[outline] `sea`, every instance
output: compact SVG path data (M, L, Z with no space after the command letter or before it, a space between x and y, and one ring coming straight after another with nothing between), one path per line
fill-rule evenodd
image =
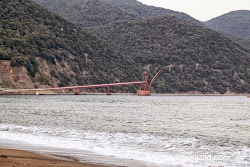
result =
M250 167L250 99L245 96L192 96L170 95L154 95L147 97L132 95L113 95L109 96L103 95L53 95L45 96L10 95L8 96L0 96L0 147L27 150L43 154L70 158L76 161L99 164L105 164L111 166L142 167L242 167Z

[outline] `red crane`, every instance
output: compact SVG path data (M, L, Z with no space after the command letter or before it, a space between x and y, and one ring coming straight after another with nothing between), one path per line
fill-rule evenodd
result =
M150 84L147 82L148 78L148 73L146 72L143 73L143 81L145 81L145 82L141 84L140 89L139 91L138 89L138 96L150 96L151 94L150 86L153 84L157 77L162 71L161 69L153 78L150 83Z
M141 84L139 92L138 90L138 95L141 96L151 96L150 87L154 82L156 78L162 71L161 69L154 77L150 83L150 84L147 82L148 78L148 73L146 72L143 73L143 81L124 82L117 83L99 84L88 85L74 86L59 87L53 88L47 88L43 90L48 91L65 90L74 89L75 91L75 95L78 95L78 89L87 88L92 88L107 87L108 89L107 95L111 95L109 87L110 88L112 86L117 86L132 85Z

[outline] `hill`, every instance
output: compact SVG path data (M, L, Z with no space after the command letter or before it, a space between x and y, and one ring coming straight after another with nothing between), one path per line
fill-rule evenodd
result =
M132 14L123 11L118 8L106 3L99 0L46 0L33 0L37 3L47 8L51 11L57 14L76 25L82 27L82 28L91 27L108 24L108 23L120 20L130 20L137 19L138 17Z
M239 44L243 47L250 49L250 37L249 39L247 38L241 38L237 36L229 34L223 33L221 33L222 35L235 42Z
M125 81L138 80L137 76L140 76L139 70L131 60L110 49L104 42L96 37L85 32L81 29L50 12L46 9L29 0L14 0L10 1L1 1L0 4L0 56L1 63L0 64L0 85L6 85L6 83L23 88L28 88L54 86L63 86L65 85L103 83L121 81ZM22 78L26 78L24 81Z
M118 22L93 29L91 32L102 38L115 49L128 57L132 57L140 67L141 66L152 74L159 69L166 69L162 75L161 79L156 82L156 87L158 92L177 92L200 91L204 93L213 93L218 92L222 93L231 92L250 92L250 70L249 66L250 62L250 51L244 48L221 35L215 32L179 19L175 17L165 16L139 21L132 21Z
M143 4L135 0L33 0L37 3L47 8L51 11L61 16L65 19L83 28L93 27L101 25L105 25L112 22L117 21L133 20L138 19L145 18L149 18L157 16L168 15L175 16L197 24L202 24L198 21L184 13L174 11L157 7L149 6Z
M202 25L202 23L201 22L186 14L186 13L174 11L169 9L161 8L159 7L149 6L137 1L138 0L103 0L101 1L109 3L121 9L122 10L135 15L139 16L143 18L151 18L159 16L164 16L168 15L170 16L174 16L181 19L185 20L198 25Z
M168 92L174 93L178 92L199 91L205 93L250 92L250 71L249 67L250 61L250 51L233 42L217 33L212 31L179 19L175 17L165 16L149 19L132 20L126 21L120 19L116 22L112 21L108 24L90 30L107 41L111 48L103 41L77 27L29 0L0 1L0 38L0 86L10 85L22 88L27 88L86 84L140 80L142 69L148 70L151 76L159 69L164 69L164 72L154 85L155 91L163 93ZM123 88L123 91L135 91L135 87Z
M220 16L212 19L206 22L204 22L205 25L211 29L216 31L225 33L237 36L241 38L245 38L248 39L250 38L250 11L248 10L240 10L238 11L233 11Z

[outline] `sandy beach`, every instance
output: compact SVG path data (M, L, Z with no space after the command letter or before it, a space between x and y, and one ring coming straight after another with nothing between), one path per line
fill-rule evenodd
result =
M104 167L106 166L81 163L77 162L68 160L58 159L30 152L26 151L10 149L6 149L0 148L0 166L3 167Z

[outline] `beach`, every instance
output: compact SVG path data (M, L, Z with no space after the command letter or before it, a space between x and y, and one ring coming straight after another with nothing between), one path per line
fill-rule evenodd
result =
M244 167L250 164L250 138L249 129L250 125L249 98L242 96L176 96L156 95L149 97L141 97L129 95L119 95L109 96L97 95L75 96L66 95L34 96L24 95L26 96L0 96L0 148L24 150L38 153L39 157L34 160L33 156L15 151L10 155L6 152L0 151L0 155L6 155L8 159L2 158L0 166L13 166L12 162L23 165L28 159L31 166L63 166L84 165L78 162L111 166L142 167L164 167L168 166L181 167L222 166L235 166ZM72 157L73 163L57 159L61 157ZM40 155L50 156L41 161ZM55 159L51 160L50 155L56 155ZM23 159L17 158L17 152Z
M6 149L0 148L0 166L3 167L29 167L27 166L38 167L64 167L106 167L102 165L97 165L84 163L76 162L76 161L64 158L59 158L61 157L56 158L38 154L36 153L20 150L10 149Z

